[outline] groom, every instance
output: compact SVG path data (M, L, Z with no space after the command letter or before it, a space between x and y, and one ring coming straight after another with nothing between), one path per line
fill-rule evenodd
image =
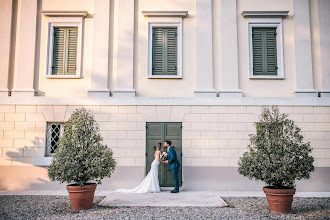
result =
M168 152L167 156L168 160L164 162L167 164L168 164L170 169L172 170L172 174L175 182L175 189L170 192L172 193L179 193L179 181L178 174L180 166L180 164L177 158L176 152L174 148L172 147L171 146L171 141L169 140L165 140L164 145L164 147L168 148Z

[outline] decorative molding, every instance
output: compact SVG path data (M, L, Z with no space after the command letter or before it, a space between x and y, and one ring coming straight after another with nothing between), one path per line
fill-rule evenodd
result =
M242 11L241 15L246 18L251 18L270 17L274 17L272 18L278 17L282 18L288 15L289 11Z
M182 97L178 98L164 97L133 97L129 98L115 97L66 97L67 98L59 97L45 97L41 96L19 97L7 96L9 97L1 97L0 105L66 105L85 105L83 106L92 105L142 105L155 106L153 105L166 106L175 105L182 106L200 105L217 106L240 106L244 105L249 106L272 105L289 106L330 106L330 97L222 97Z
M247 21L248 25L248 30L249 52L249 79L274 79L279 80L284 79L284 70L283 39L282 32L283 34L282 21L283 19L280 17L248 17ZM277 75L268 76L262 75L253 75L253 56L252 35L252 31L253 27L271 27L276 28L276 34L277 32L276 39L277 60L278 72L277 70Z
M182 79L182 44L183 46L182 39L182 35L183 37L182 30L182 17L166 17L168 18L160 17L149 17L148 20L148 28L149 32L148 41L148 67L147 78L150 79ZM176 27L177 29L177 75L153 75L152 72L152 46L153 38L152 31L154 27Z
M41 10L41 12L44 16L53 17L85 17L89 15L88 11L75 11L57 10Z
M188 15L188 11L142 11L143 15L146 17L186 17Z

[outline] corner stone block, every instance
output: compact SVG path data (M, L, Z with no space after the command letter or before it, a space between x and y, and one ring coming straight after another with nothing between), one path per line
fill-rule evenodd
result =
M13 147L13 139L0 139L0 148L9 148Z
M33 121L38 122L45 121L45 118L43 114L41 113L26 113L26 121Z
M53 106L37 106L37 112L42 113L45 119L45 121L50 122L56 121L55 120L54 114L54 110Z
M210 148L228 148L229 144L229 141L227 140L210 140Z
M137 107L135 106L119 106L119 113L136 113L137 109Z
M4 138L15 138L13 139L20 138L24 138L24 131L4 131Z
M210 106L210 113L229 113L228 106Z
M330 114L330 107L314 107L314 113L318 113L317 114L321 113L325 113Z
M219 157L220 155L220 150L218 149L201 149L201 157L206 157L210 158L215 157Z
M25 121L25 113L5 113L5 121L12 122L21 121Z
M191 106L191 113L210 113L210 106Z
M25 138L40 138L44 139L46 134L46 132L44 131L25 131Z
M314 108L312 107L293 107L293 113L306 113L313 114L314 110Z
M11 112L15 112L16 108L14 105L10 106L1 105L0 108L0 112L7 113Z
M194 148L198 148L202 149L209 148L210 146L210 140L192 140L191 143L191 147Z
M48 122L36 122L36 130L39 131L44 131L45 132L46 131L47 123Z
M117 166L135 166L136 162L135 164L135 158L116 158L117 164Z
M119 111L119 107L117 106L101 106L101 112L104 113L118 113Z
M125 148L112 148L113 154L114 157L117 158L126 158L127 156L127 149Z
M63 122L65 119L65 117L67 106L53 106L54 110L54 118L56 122Z
M35 130L36 128L36 123L34 122L15 122L15 130Z
M247 107L245 106L228 106L228 111L231 113L246 113L246 111Z
M220 157L229 158L233 158L238 157L239 153L238 149L220 149Z
M32 149L35 145L35 140L33 139L14 139L14 147L17 148L24 148L29 147L27 148L32 147Z
M36 112L36 106L23 106L17 105L16 108L16 112L29 113Z
M18 123L16 122L0 122L0 130L4 130L2 131L9 130L14 130L15 127L15 123Z

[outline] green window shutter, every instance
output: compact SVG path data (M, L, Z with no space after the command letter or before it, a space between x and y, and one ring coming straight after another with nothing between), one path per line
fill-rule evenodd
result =
M153 28L153 32L152 65L152 75L177 75L177 28Z
M65 48L64 44L65 34L65 30L62 28L54 28L54 35L53 54L52 73L52 75L63 75L64 73L64 64L65 62L64 57L64 52Z
M76 73L76 66L77 48L77 44L78 28L69 28L68 31L68 42L67 59L66 74L69 75L75 75Z
M171 28L173 29L167 29L167 51L166 56L167 60L166 64L167 63L165 71L166 74L167 72L167 75L176 75L177 73L177 29L175 28Z
M153 75L163 75L164 73L163 69L164 63L164 29L160 28L154 28L153 31L153 52L152 71Z
M76 68L77 46L77 41L78 27L54 27L54 35L53 56L52 71L52 75L76 75Z
M253 75L277 75L277 66L276 35L276 28L252 28L252 33L253 55Z

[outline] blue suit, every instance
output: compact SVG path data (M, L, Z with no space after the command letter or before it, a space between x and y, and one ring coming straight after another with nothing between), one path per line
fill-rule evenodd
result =
M169 149L168 155L167 155L169 167L172 171L173 179L174 177L175 186L175 190L179 191L179 181L178 174L180 166L180 164L177 158L176 152L174 148L170 146Z

